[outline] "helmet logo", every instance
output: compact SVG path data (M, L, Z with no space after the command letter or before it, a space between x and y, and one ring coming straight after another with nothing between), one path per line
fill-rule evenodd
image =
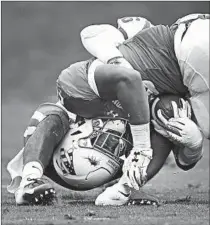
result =
M100 159L99 161L96 157L92 156L88 156L86 159L90 162L90 164L94 166L98 166L100 163Z

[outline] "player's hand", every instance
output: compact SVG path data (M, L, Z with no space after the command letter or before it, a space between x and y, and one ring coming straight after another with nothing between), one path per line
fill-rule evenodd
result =
M172 101L172 103L174 118L167 120L164 116L161 110L158 110L157 114L159 119L161 123L157 121L152 121L152 122L154 126L155 130L176 144L184 145L185 146L189 148L196 148L201 145L202 145L203 140L203 136L198 127L190 118L191 118L191 107L188 101L181 99L182 107L178 109L176 102Z
M177 145L180 145L180 143L176 141L172 135L171 136L169 132L165 127L165 125L163 128L163 125L158 123L157 121L153 120L151 120L151 121L153 125L155 130L160 134L171 141L172 142Z
M135 189L138 190L147 182L147 168L152 158L153 151L151 148L145 149L139 149L139 150L134 148L131 152L130 154L125 160L123 167L123 175L127 181L127 185L130 187Z
M171 138L170 137L166 129L155 121L156 120L151 120L151 121L153 125L155 130L163 136L167 138Z
M176 102L174 101L171 102L172 105L174 118L184 118L186 117L191 118L191 107L188 101L186 101L182 98L180 99L182 107L180 108L178 107Z
M197 125L190 119L188 117L184 117L180 118L181 117L172 118L168 120L164 117L161 111L158 112L158 117L160 118L163 123L162 130L165 130L166 134L162 132L161 134L176 144L184 145L185 146L192 149L196 148L201 145L202 145L203 140L203 136ZM155 126L155 130L159 132Z
M203 140L204 139L202 134L197 125L190 119L186 117L184 118L171 118L169 121L167 126L169 129L168 133L170 137L170 139L174 140L174 141L191 149L196 149L201 146L202 146Z
M159 133L165 137L169 139L173 142L175 142L176 141L172 138L171 140L171 136L169 132L168 134L168 130L169 130L175 134L180 136L179 131L176 130L178 129L172 130L172 127L169 128L168 125L169 120L163 116L162 110L159 109L157 112L157 115L159 119L158 121L152 120L153 126L154 124L154 129ZM183 100L185 99L180 99L182 107L180 109L178 106L176 102L175 101L171 101L171 103L173 111L174 118L191 118L191 107L188 101Z
M173 113L174 117L172 118L191 118L191 107L188 101L183 100L185 99L180 99L182 107L179 108L177 105L178 104L174 101L171 101L172 109L173 109ZM169 129L168 124L169 120L166 118L164 116L161 109L160 108L157 112L157 115L159 120L157 121L152 121L153 124L155 128L155 130L161 134L166 137L167 136L166 133L167 129ZM176 134L178 134L176 130L175 129Z

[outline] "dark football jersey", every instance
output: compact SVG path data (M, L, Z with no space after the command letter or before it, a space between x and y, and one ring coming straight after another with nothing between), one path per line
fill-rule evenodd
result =
M186 95L187 91L187 87L183 84L181 72L176 57L174 50L174 35L168 26L159 25L148 29L146 29L138 33L132 38L124 42L119 48L125 59L129 61L133 68L139 72L140 72L142 79L152 82L157 90L160 94L165 93L178 94L182 96Z

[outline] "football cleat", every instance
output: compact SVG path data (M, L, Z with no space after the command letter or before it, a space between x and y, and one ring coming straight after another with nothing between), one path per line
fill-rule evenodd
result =
M128 204L126 205L139 205L143 206L146 205L150 205L159 207L160 205L159 201L157 200L140 199L131 200L133 199L129 200Z
M17 206L18 205L49 205L53 203L53 200L56 200L55 191L51 184L46 180L42 178L40 179L32 179L28 178L27 181L31 182L27 184L23 187L19 187L15 193L15 198Z
M127 204L129 202L131 194L131 192L128 194L124 193L119 190L117 185L112 185L114 186L109 187L102 193L97 197L95 201L95 205L100 206L110 205L115 206L119 206Z

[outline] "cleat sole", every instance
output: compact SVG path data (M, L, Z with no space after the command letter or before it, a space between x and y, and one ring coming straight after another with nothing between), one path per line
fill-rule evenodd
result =
M145 205L149 206L147 205L158 206L156 207L160 206L159 202L154 200L142 199L137 199L139 200L135 199L137 200L131 200L126 204L129 205L138 205L147 206Z
M29 202L29 205L51 205L53 204L55 199L56 199L55 192L55 190L53 189L48 190L44 190L43 193L39 193L35 195L25 194L24 199L25 197L25 200ZM52 190L54 191L52 193L52 191L49 190Z

